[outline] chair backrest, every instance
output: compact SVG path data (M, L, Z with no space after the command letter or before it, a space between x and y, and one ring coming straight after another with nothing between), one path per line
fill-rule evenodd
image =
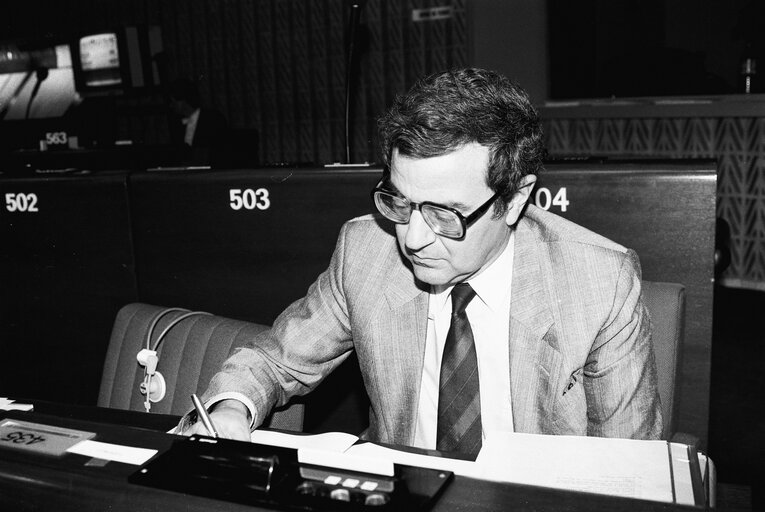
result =
M157 348L159 359L157 370L162 373L167 385L166 397L150 407L153 412L182 415L191 409L190 393L202 393L210 380L233 349L244 344L267 326L211 315L194 315L181 320L169 329ZM139 392L139 386L144 378L144 368L138 364L136 356L146 345L147 334L155 318L169 308L137 303L132 303L121 308L114 323L105 361L99 393L98 406L143 411L145 397ZM296 403L275 411L263 426L290 430L301 431L303 426L304 404ZM152 345L171 323L182 315L184 311L171 311L161 316L153 329Z
M679 378L678 374L682 359L682 350L685 314L685 287L679 284L659 282L643 281L643 298L651 318L653 330L653 343L658 375L658 384L664 422L663 439L670 439L676 430L678 404L676 399L679 388Z

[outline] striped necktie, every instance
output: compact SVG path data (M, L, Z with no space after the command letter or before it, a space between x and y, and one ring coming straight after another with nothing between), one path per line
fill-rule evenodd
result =
M452 303L452 314L443 354L440 375L437 436L437 449L443 451L457 451L476 456L481 447L482 430L480 412L480 395L476 351L471 327L465 309L476 294L468 283L460 283L454 287L451 293Z

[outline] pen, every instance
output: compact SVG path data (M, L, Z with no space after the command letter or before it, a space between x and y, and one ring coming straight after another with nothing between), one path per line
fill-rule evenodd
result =
M191 398L199 418L202 422L212 437L218 438L217 430L216 430L211 418L208 413L206 409L196 394L192 393Z

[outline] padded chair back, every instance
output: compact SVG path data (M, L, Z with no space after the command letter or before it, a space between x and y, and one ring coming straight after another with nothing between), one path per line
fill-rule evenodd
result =
M664 422L663 439L669 440L676 431L677 415L677 396L679 388L679 378L678 374L681 363L685 313L685 287L679 284L659 282L643 281L642 286L644 301L650 315L653 329L653 343L658 375L658 384Z
M234 348L243 345L267 326L210 315L195 315L181 320L168 331L157 348L159 359L157 370L164 376L167 386L166 396L160 401L152 404L151 412L182 415L191 409L190 393L202 393L211 379ZM125 305L118 313L113 328L104 366L98 401L98 406L140 411L144 411L144 397L138 389L144 378L144 368L138 364L136 357L139 351L145 347L147 334L154 319L167 308L138 303ZM263 425L288 430L301 431L303 427L304 405L298 402L276 411ZM152 346L167 326L184 313L180 311L173 311L162 316L153 329Z

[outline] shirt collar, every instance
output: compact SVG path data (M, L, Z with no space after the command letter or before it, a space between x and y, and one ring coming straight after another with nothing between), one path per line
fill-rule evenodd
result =
M509 302L509 295L511 287L511 281L514 253L515 231L512 230L507 243L499 257L480 273L468 281L471 286L475 291L478 298L490 309L494 311ZM451 308L449 297L454 285L448 286L437 285L431 287L430 296L429 318L433 318L437 314L441 313L446 308Z
M198 108L188 116L184 118L181 120L182 124L186 125L190 124L194 124L197 122L200 112L201 109Z

